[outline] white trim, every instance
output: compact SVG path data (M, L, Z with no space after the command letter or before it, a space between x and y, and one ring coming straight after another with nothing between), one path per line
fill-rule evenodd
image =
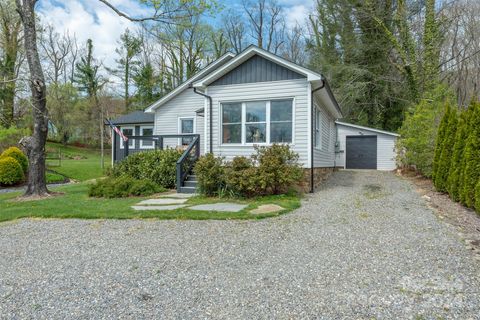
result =
M140 149L154 149L154 141L150 141L152 142L152 145L150 146L144 146L143 143L144 142L141 138L140 143ZM154 133L154 126L140 126L140 136L143 136L143 129L152 129L152 136Z
M314 138L315 136L314 143L314 149L321 151L324 150L323 147L323 121L322 123L323 116L321 110L318 106L318 105L314 104L314 115L315 119ZM318 129L319 136L317 138L316 131Z
M312 124L312 109L311 111L312 105L312 85L309 81L307 87L307 122L308 120L307 127L307 132L308 130L307 139L307 165L308 169L313 167L312 158L312 137L313 133Z
M196 115L192 116L184 116L178 117L178 123L177 132L178 134L182 134L181 127L181 121L184 120L193 120L193 130L192 134L195 134L196 132ZM181 146L182 146L182 138L179 138L178 141L178 145Z
M113 128L109 129L111 130L111 146L112 144L111 153L111 164L113 168L114 162L114 151L116 146L115 145L115 135L114 137L115 132L114 132Z
M358 125L337 121L335 121L336 124L345 126L350 127L351 127L368 131L375 132L388 135L399 137L400 135L395 133L382 130L378 129L371 128Z
M132 129L132 134L134 137L135 133L135 126L119 126L122 133L124 129ZM133 145L131 148L129 145L129 149L135 149L135 139L129 139L127 143L130 143L128 142L132 141ZM119 139L120 143L120 149L124 149L124 145L123 144L124 142L122 138Z
M286 144L291 146L295 146L295 121L296 123L295 115L295 97L290 96L288 97L262 98L243 100L226 100L218 102L218 110L219 122L218 120L219 144L220 147L250 147L258 145L263 146L269 146L273 144L270 140L270 133L271 101L282 100L292 100L292 120L291 122L292 126L291 143L276 143L279 144ZM259 142L247 143L246 140L246 132L245 128L247 123L246 120L246 103L251 102L260 102L263 101L266 103L266 118L265 122L266 130L266 142L258 143ZM222 105L229 103L240 103L242 108L241 123L241 143L223 143L223 109ZM257 123L263 123L262 121Z
M153 113L156 109L176 96L182 92L189 87L191 83L199 79L203 76L209 71L213 69L219 65L222 62L227 59L236 56L232 53L228 52L218 59L208 65L195 75L186 81L169 93L145 109L145 113Z
M319 74L280 57L267 51L254 46L252 46L236 56L231 60L204 78L198 81L193 83L194 87L204 88L208 85L233 69L244 62L251 57L257 54L278 64L296 72L306 76L308 81L315 81L322 80L322 76Z
M209 113L210 111L208 98L204 97L204 111L205 109L204 116L204 154L208 153L209 152L208 145L208 141L207 131L209 127L208 116L210 116ZM207 88L206 88L204 93L207 94ZM212 108L213 110L213 106L212 104Z

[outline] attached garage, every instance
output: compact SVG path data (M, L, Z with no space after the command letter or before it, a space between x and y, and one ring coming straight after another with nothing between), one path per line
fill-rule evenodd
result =
M388 170L394 170L396 167L396 156L395 145L398 134L385 131L336 121L337 135L336 166L341 168L352 169L365 169Z

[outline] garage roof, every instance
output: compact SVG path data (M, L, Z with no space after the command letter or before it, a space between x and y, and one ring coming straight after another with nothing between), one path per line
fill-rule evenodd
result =
M373 128L366 127L358 125L348 123L337 121L335 121L335 123L341 125L356 128L369 131L375 132L388 135L399 137L400 135L396 133L391 132Z

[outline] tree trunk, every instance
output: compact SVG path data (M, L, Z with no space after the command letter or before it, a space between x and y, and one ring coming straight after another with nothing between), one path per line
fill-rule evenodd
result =
M30 86L32 97L32 108L34 124L34 128L32 136L23 138L20 143L26 149L29 162L28 185L24 196L43 196L49 193L46 185L45 170L45 147L48 130L48 116L46 106L46 89L43 71L40 61L37 46L35 19L34 7L37 0L16 0L17 9L21 17L24 28L24 38L25 50L30 72Z

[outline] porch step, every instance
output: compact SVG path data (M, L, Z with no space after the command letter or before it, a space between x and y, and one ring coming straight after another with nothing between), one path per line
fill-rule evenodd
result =
M184 186L181 187L179 191L178 189L178 193L196 193L197 181L196 176L194 175L188 175L185 181L184 182Z
M187 193L191 194L196 193L196 188L194 187L181 187L179 191L178 189L178 193Z

